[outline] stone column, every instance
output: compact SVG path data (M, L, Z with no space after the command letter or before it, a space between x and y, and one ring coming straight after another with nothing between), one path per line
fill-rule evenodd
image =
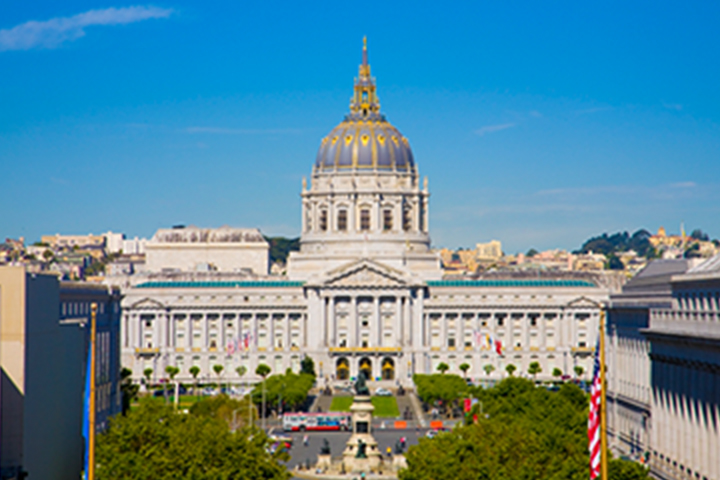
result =
M357 347L358 327L357 302L357 295L350 295L349 315L347 329L347 343L348 347Z
M337 334L336 311L336 303L334 297L328 297L326 306L328 315L327 316L327 320L325 323L327 326L327 339L326 346L332 347L337 346Z
M379 332L382 327L382 315L380 309L381 305L379 296L373 296L373 311L372 315L370 319L370 339L369 346L376 347L380 345L381 336Z
M403 316L403 299L400 295L396 295L395 300L395 318L393 323L394 327L393 338L393 346L400 347L404 344L403 339L404 335ZM396 368L397 371L397 365Z

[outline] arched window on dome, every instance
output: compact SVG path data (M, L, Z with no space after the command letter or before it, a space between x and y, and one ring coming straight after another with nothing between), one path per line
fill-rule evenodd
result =
M360 211L360 230L362 231L366 231L370 230L370 210L367 208L362 208Z
M312 211L310 207L308 205L305 210L305 216L306 214L305 221L305 228L306 232L310 232L312 229Z
M403 209L403 217L402 222L404 231L410 231L412 228L412 210L410 206L406 205Z
M383 231L391 231L393 228L393 213L391 208L384 208L383 211Z
M347 213L348 213L346 209L341 209L338 211L337 220L337 230L340 231L347 231L347 223L348 217Z
M320 212L319 227L321 231L327 231L328 215L328 213L326 209L322 209Z

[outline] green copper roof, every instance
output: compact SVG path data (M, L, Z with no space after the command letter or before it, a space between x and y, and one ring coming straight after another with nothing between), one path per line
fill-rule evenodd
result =
M243 287L247 288L260 287L300 287L305 283L301 281L203 281L196 282L188 281L159 281L157 282L147 282L137 285L136 288L239 288Z
M427 284L431 287L596 287L594 283L584 280L562 280L540 279L530 279L526 280L450 280L428 281Z

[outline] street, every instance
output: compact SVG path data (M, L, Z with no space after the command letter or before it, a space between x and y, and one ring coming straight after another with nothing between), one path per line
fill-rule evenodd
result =
M350 436L351 432L288 432L287 434L293 438L293 445L290 451L291 458L286 465L291 471L297 465L309 461L311 466L314 466L324 438L328 439L331 449L331 456L336 457L341 455ZM374 429L373 435L381 452L385 453L388 447L394 448L395 443L402 437L406 436L406 447L417 444L419 437L423 437L428 429L421 429L417 432L413 429L402 430L388 429L384 430ZM302 438L307 434L310 443L307 447L303 446Z

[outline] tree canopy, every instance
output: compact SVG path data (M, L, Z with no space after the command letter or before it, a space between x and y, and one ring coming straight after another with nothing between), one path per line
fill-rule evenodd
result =
M126 416L119 416L110 420L110 427L106 432L98 436L96 478L100 480L118 479L135 480L149 480L192 479L196 480L235 479L287 479L291 476L279 460L287 460L287 453L269 454L267 448L267 438L261 431L246 429L231 432L226 420L216 414L222 409L200 405L206 402L200 402L187 414L176 413L170 408L156 402L146 401Z
M289 254L292 251L299 251L299 237L290 239L285 237L265 237L265 240L270 244L269 254L271 263L277 263L285 265Z
M407 454L408 468L400 472L400 480L426 480L451 477L456 480L496 479L515 480L539 479L566 480L584 480L588 478L589 458L587 442L587 395L574 384L563 384L556 393L541 387L536 388L531 381L518 378L507 378L491 389L472 389L482 405L482 415L479 404L474 406L464 424L447 433L442 433L433 439L421 439L419 445L410 447ZM618 467L615 459L609 468L611 480L647 480L647 473L640 465L624 462Z
M573 253L600 253L606 255L629 250L633 250L640 256L651 258L655 256L655 252L649 241L651 234L646 229L641 229L630 235L626 232L618 232L611 235L604 233L600 236L592 237L585 242L579 250Z
M418 396L427 404L433 404L441 400L443 409L452 404L457 400L465 395L468 390L468 385L460 376L451 374L434 374L430 375L424 374L414 374L413 380L416 387Z
M283 404L283 411L290 410L297 410L306 403L309 390L311 389L315 381L315 376L305 373L296 374L289 370L284 374L278 374L268 377L265 381L266 400L268 405L278 405L281 399ZM252 400L257 404L262 403L262 383L255 386L252 392Z

